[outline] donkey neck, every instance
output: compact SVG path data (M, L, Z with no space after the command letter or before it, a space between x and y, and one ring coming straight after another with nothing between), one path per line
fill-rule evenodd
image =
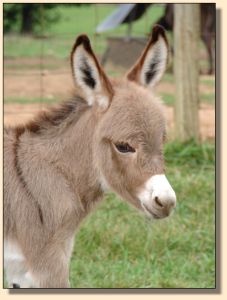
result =
M99 180L98 174L94 166L93 159L93 148L92 150L93 137L98 121L96 115L92 112L93 108L87 108L76 122L70 121L72 117L70 115L61 123L56 127L51 126L38 134L30 132L26 132L21 138L29 147L28 152L32 150L33 153L36 153L38 159L46 160L58 173L60 172L68 180L70 185L73 189L75 191L76 197L79 197L86 211L89 210L90 206L101 198L103 194Z
M56 155L55 165L67 174L75 188L76 191L86 209L89 209L90 205L99 200L103 193L101 187L99 178L93 162L93 138L98 120L92 112L92 108L89 108L80 118L78 121L67 128L62 135L60 134L57 138L53 139L53 145L59 147L59 151L57 150L55 155Z

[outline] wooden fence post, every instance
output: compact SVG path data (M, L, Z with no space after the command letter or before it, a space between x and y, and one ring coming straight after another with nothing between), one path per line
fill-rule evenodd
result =
M174 4L174 72L176 87L175 118L175 126L176 138L181 141L186 141L192 139L199 140L199 61L199 52L200 30L200 9L199 4Z

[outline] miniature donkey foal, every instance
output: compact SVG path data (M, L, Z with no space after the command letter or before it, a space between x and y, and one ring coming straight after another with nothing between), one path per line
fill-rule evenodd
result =
M159 26L155 26L150 40L138 61L123 79L108 79L92 50L87 36L82 35L77 38L71 54L71 63L74 80L77 86L76 93L72 100L39 115L30 124L4 129L4 254L6 275L9 287L69 288L69 265L75 231L81 221L96 203L100 200L107 189L111 189L149 216L157 219L167 217L176 204L176 196L164 174L163 143L165 136L165 120L161 105L148 88L154 87L164 73L168 55L167 40L163 29Z

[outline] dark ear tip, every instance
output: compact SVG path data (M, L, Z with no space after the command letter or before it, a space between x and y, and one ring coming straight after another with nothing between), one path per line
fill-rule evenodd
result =
M90 50L91 48L90 41L87 35L86 34L82 34L78 36L76 40L75 44L73 48L75 49L77 47L82 44L83 45L85 49Z
M82 34L78 36L76 40L76 44L79 44L77 45L84 43L89 43L90 42L88 36L86 34Z
M159 35L160 35L166 40L165 30L163 26L156 24L153 26L152 33L152 42L156 42L158 39Z

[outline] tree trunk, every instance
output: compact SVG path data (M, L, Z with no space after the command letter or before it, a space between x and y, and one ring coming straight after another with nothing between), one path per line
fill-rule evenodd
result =
M192 139L199 140L199 117L198 113L199 105L199 94L198 90L199 86L199 59L200 15L199 4L174 4L174 71L176 86L175 122L175 130L177 139L181 141L186 141Z
M21 33L32 33L33 29L33 12L34 8L32 6L35 4L23 4L22 7L22 18L21 29Z

